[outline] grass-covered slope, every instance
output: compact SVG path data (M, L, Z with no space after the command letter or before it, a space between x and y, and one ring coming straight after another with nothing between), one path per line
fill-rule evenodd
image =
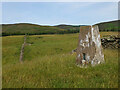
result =
M56 27L67 30L73 30L80 29L80 26L82 25L73 25L75 26L71 25L59 24L61 25L57 25L54 27Z
M24 34L34 35L49 34L61 34L74 33L78 33L80 29L80 26L84 26L82 25L67 25L63 24L54 26L43 26L34 24L24 23L20 23L16 24L3 24L2 27L2 36L17 35L26 35ZM115 21L106 22L95 24L99 26L100 31L120 31L120 19L118 22L117 20Z
M120 31L120 20L118 20L114 21L104 22L96 24L97 25L99 26L100 31Z
M66 34L62 35L40 35L30 36L27 38L27 42L32 44L30 45L25 46L23 64L20 64L19 60L20 50L21 46L23 42L23 36L12 36L2 37L3 41L3 46L2 51L3 55L2 64L2 87L5 88L117 88L118 86L118 50L116 49L104 49L105 61L105 63L94 67L84 68L80 68L75 65L76 58L76 54L71 55L70 52L77 47L78 41L78 34ZM118 33L116 32L103 32L102 31L101 36L106 35L115 35Z
M25 34L34 35L49 34L56 34L71 33L75 33L79 32L79 27L75 28L71 26L70 29L67 29L63 28L63 29L56 26L43 26L34 24L20 23L18 24L3 24L2 27L2 34L3 36L12 35L24 35Z
M43 26L32 24L10 24L12 25L9 24L7 25L2 25L2 32L4 36L5 34L12 35L17 35L28 34L32 35L31 34L33 35L38 34L46 34L46 33L50 34L65 31L62 29L60 29L56 27L48 26Z

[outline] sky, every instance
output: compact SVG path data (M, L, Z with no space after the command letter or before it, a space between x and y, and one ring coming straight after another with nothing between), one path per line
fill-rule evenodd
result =
M23 23L30 23L42 25L52 25L50 26L61 24L81 25L92 25L97 23L110 21L119 19L118 18L118 3L116 2L2 2L2 24L6 24Z

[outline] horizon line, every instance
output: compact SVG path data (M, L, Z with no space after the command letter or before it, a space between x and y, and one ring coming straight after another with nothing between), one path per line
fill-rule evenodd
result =
M16 23L1 23L0 25L4 25L2 24L6 25L11 24L31 24L44 26L51 26L64 25L91 25L91 24L74 24L62 23L52 25L48 24L41 24L29 22L18 22ZM116 19L116 20L105 21L94 24L93 23L92 25L96 25L97 24L110 22L116 21L120 21L120 19Z

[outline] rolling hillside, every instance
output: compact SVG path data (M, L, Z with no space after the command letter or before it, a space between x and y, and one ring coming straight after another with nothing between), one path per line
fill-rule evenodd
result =
M62 28L61 28L58 26L44 26L33 24L24 23L21 23L17 24L5 24L7 25L3 24L2 27L2 34L3 36L14 35L24 35L25 34L34 35L49 34L58 34L71 33L75 33L79 32L79 27L75 27L71 26L70 29Z
M24 23L19 23L17 24L2 24L2 36L17 35L26 35L24 34L34 35L49 34L61 34L74 33L78 33L80 28L80 26L84 26L82 25L67 25L63 24L54 26L43 26L34 24ZM96 24L94 25L98 25L100 29L100 31L120 31L120 20L116 20L116 21L105 22Z
M78 26L73 25L75 26L71 25L59 24L61 25L54 26L56 27L67 30L74 30L78 29L81 25L76 25Z
M120 20L116 20L114 21L104 22L96 24L97 25L99 26L100 31L120 31Z

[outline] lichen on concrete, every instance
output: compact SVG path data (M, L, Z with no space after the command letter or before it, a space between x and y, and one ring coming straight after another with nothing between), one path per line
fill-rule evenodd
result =
M95 26L81 26L80 29L79 39L77 51L77 59L76 61L77 65L81 66L82 67L86 66L85 67L89 65L94 66L96 65L104 62L104 57L102 49L100 36L99 29L97 25L93 25Z

